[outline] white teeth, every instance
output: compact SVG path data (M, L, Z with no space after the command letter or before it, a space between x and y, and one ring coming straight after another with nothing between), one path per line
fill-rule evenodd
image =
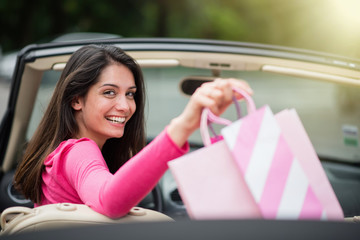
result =
M123 117L109 117L106 119L114 123L124 123L126 119Z

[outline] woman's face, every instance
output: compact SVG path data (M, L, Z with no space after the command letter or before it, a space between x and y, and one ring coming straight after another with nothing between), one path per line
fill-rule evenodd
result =
M136 110L136 106L134 96L137 90L132 72L126 67L120 64L114 63L104 68L99 77L99 81L89 88L87 95L76 99L72 102L72 106L75 110L75 116L79 129L79 134L75 137L80 138L85 137L94 140L101 149L106 140L110 138L118 138L123 137L125 126Z

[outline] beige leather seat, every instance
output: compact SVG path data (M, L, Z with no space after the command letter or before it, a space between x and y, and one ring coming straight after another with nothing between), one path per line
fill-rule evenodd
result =
M53 204L41 206L36 208L18 207L12 207L3 211L1 215L1 235L20 233L27 231L37 231L45 229L50 229L64 227L73 227L92 224L108 224L129 223L155 221L173 221L173 219L161 213L155 211L137 207L132 208L130 212L125 216L117 219L112 219L96 212L86 205L65 203L60 203L58 204Z

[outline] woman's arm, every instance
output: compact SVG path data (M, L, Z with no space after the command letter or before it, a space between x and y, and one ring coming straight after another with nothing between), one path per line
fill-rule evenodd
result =
M67 178L70 183L78 194L82 202L98 212L112 218L120 217L125 215L149 193L155 186L167 169L167 162L181 156L188 151L189 147L187 143L181 149L175 144L164 130L149 144L141 151L122 166L114 175L110 173L102 156L95 142L91 141L83 141L78 143L68 152L65 164Z

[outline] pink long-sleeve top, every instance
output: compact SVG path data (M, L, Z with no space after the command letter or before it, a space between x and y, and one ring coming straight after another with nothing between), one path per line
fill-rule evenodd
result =
M86 138L76 139L70 139L63 142L47 157L44 163L45 167L42 176L43 182L42 187L43 195L42 200L40 205L65 202L71 203L86 204L94 210L109 217L114 218L120 217L127 214L129 210L141 201L155 186L167 169L167 162L184 154L188 151L189 147L186 143L181 149L175 144L165 130L141 151L122 166L115 174L111 174L103 157L99 148L94 141Z

